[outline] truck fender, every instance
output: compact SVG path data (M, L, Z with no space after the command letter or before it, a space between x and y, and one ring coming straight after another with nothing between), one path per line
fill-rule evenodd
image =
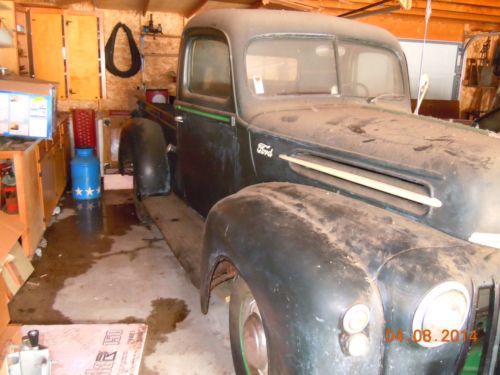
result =
M164 136L160 125L153 121L143 118L132 118L122 129L120 137L119 150L119 168L122 175L125 173L125 166L127 162L132 162L133 167L135 191L139 198L157 195L164 195L169 193L171 189L170 182L170 170L168 161Z
M223 281L232 278L237 274L245 280L257 301L263 318L268 343L271 373L323 374L328 373L348 373L354 369L357 373L378 373L382 363L384 322L382 303L378 289L362 265L356 261L356 254L350 254L339 248L328 237L323 228L325 224L308 217L301 196L309 191L321 191L317 188L286 183L268 183L248 187L233 195L226 198L213 207L207 218L205 229L201 271L201 304L203 313L207 312L211 289ZM362 361L345 354L343 343L344 333L341 327L342 316L350 306L361 303L371 307L369 352ZM340 204L338 215L349 215L348 209L344 213Z

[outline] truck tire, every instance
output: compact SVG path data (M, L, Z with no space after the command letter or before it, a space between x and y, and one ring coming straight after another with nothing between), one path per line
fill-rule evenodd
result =
M237 276L233 282L229 310L229 319L230 337L232 354L235 371L237 375L268 375L268 344L264 328L263 320L255 299L246 283L241 277Z

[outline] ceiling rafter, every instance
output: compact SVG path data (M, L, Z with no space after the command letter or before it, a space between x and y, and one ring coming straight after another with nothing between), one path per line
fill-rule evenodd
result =
M192 9L188 11L185 15L186 18L190 18L191 17L201 10L208 2L208 0L202 0L195 4L195 5Z

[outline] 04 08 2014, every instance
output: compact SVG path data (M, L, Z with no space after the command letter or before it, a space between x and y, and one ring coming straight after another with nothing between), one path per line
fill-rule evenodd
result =
M476 342L480 334L475 330L468 331L466 330L452 330L444 329L439 331L439 332L427 329L417 329L410 332L405 332L401 329L387 328L385 332L385 339L387 343L390 343L407 341L418 343L424 342L428 343L441 342Z

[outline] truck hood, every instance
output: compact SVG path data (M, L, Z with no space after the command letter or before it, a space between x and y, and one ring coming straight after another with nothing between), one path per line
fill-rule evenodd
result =
M281 110L257 115L250 122L250 129L254 168L261 179L266 180L268 167L283 169L280 179L328 188L399 213L457 237L467 240L474 232L500 234L500 140L483 131L431 118L387 110L372 105L366 106L344 104ZM342 179L331 177L296 164L282 157L287 156L346 170L351 173L425 194L439 202L439 206L421 206L373 189L346 184Z

